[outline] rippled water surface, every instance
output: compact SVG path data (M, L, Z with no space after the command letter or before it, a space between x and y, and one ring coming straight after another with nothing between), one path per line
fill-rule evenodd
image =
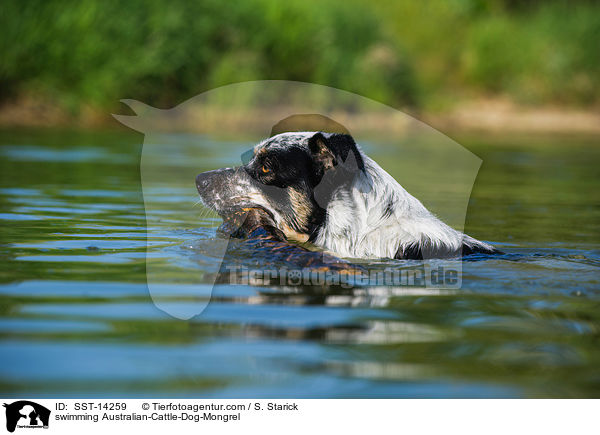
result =
M335 289L219 284L203 314L186 321L171 317L152 303L146 283L146 254L153 267L175 263L188 274L201 274L210 257L210 244L219 220L193 206L197 199L193 185L150 192L161 207L151 227L147 228L138 167L143 136L131 132L0 131L1 184L0 188L1 254L0 285L0 390L4 396L60 396L335 397L600 397L600 195L598 191L600 148L596 138L467 138L460 142L484 160L467 211L466 232L500 246L508 255L463 263L463 287L453 291L379 286ZM166 305L183 309L207 302L211 286L170 285L156 288L153 296ZM217 145L212 153L194 164L201 171L231 163ZM178 220L174 209L183 205L196 214L194 219ZM239 140L228 147L241 151L251 143ZM379 162L393 167L395 157L388 156Z

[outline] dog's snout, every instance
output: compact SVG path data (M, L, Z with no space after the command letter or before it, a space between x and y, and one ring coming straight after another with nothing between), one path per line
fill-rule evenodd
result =
M210 183L209 179L210 177L210 173L200 173L196 178L196 185L198 189L206 189Z
M200 173L196 176L195 181L197 190L204 205L220 213L229 208L235 207L237 203L243 201L243 192L237 170L233 168L223 168ZM237 202L232 198L238 196Z

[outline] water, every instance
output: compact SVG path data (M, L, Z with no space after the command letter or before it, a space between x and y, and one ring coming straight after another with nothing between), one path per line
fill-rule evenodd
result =
M508 255L464 263L463 287L456 291L368 287L333 290L217 285L206 311L189 321L175 319L154 306L146 285L146 223L138 169L142 137L132 132L0 131L1 186L0 191L1 246L0 291L0 393L4 396L104 397L108 396L215 397L598 397L600 392L600 274L600 195L598 191L600 150L594 138L467 138L460 141L485 161L472 192L465 232L494 243ZM179 222L169 212L183 203L192 208L194 193L162 191L162 222L148 231L149 257L155 266L177 261L190 275L202 272L202 261L192 262L196 247L211 242L218 219L198 211L197 222ZM171 306L190 307L207 299L206 289L182 285L160 287L156 296ZM224 165L228 159L217 151L197 166L199 171Z

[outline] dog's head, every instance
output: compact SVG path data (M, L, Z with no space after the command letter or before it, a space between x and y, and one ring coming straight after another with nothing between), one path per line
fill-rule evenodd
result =
M247 208L262 208L270 215L277 226L288 238L304 241L308 240L325 221L327 205L337 191L351 185L359 173L364 172L364 161L352 137L348 135L318 132L280 133L260 143L244 155L242 167L226 168L201 173L196 178L196 186L204 204L224 217Z

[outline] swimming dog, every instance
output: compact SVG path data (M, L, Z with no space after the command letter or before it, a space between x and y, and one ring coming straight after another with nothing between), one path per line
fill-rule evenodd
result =
M309 242L334 255L349 258L384 258L407 259L452 258L478 253L491 254L500 252L491 245L473 238L447 225L435 216L417 199L408 193L396 180L360 149L350 135L315 131L281 133L260 142L249 154L243 165L233 168L224 168L202 173L196 177L196 186L203 203L225 218L246 209L259 210L273 232L290 241Z

